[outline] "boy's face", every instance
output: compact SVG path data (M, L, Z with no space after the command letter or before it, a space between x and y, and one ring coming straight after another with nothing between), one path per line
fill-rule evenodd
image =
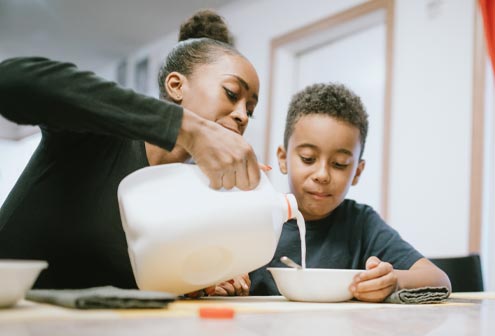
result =
M306 220L315 220L323 218L336 208L344 199L350 186L357 184L360 175L364 168L365 162L359 159L361 147L359 129L349 124L325 115L314 114L301 117L295 124L293 132L288 142L288 148L279 147L277 153L281 172L289 175L289 182L291 191L296 197L300 211Z

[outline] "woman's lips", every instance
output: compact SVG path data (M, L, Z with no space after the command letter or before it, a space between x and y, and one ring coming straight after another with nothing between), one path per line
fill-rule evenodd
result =
M236 128L233 128L222 124L220 125L227 129L236 133L240 135L242 135L240 131Z

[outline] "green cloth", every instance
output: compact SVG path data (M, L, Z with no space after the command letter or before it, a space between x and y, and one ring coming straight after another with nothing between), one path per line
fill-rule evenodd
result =
M164 307L170 302L175 300L177 296L167 293L135 290L129 289L122 289L110 286L98 287L84 289L74 289L58 290L54 289L40 290L29 290L25 299L42 303L47 303L71 308L84 309L122 309L145 308L160 308Z
M386 298L385 303L409 304L426 304L441 303L446 301L450 294L450 293L447 287L422 287L420 288L408 289L404 289L394 292L390 296Z

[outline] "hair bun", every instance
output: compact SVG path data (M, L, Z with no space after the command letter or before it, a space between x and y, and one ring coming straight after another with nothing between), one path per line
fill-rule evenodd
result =
M188 19L181 25L179 35L179 42L182 41L193 38L200 38L204 37L223 42L233 46L233 39L223 18L213 11L211 10L201 10Z

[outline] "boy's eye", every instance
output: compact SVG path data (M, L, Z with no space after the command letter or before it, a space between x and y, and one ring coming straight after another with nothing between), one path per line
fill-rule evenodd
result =
M315 162L315 159L311 157L301 156L300 157L302 162L306 164L311 164Z
M343 164L336 162L334 162L333 165L336 169L344 170L345 169L350 165L346 164Z
M230 90L225 87L224 88L225 92L229 100L233 101L231 102L236 102L238 99L238 95L234 93L234 92Z

